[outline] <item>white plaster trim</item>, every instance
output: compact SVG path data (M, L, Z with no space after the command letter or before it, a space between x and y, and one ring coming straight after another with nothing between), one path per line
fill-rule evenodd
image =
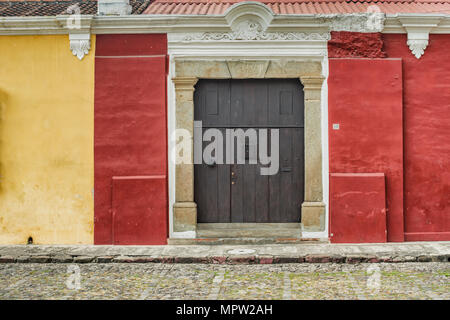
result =
M103 16L81 15L81 29L89 28L93 34L112 34L142 33L205 32L221 32L231 27L225 15L141 15ZM346 15L323 15L305 14L303 15L274 15L266 31L271 32L326 32L332 30L342 30L346 29L338 22L353 18L346 18ZM0 17L0 35L68 34L70 30L67 26L68 15L44 17ZM429 18L439 18L440 23L429 32L431 33L450 34L450 14L386 14L382 33L407 33L400 20L406 17L415 19L417 25L426 25ZM353 25L351 29L356 30Z
M407 33L407 32L401 21L402 19L405 22L415 20L415 24L418 26L424 25L425 26L429 24L429 19L435 20L435 19L439 20L438 25L430 30L430 33L435 34L450 34L450 14L414 14L400 13L398 14L387 14L383 31L383 33Z
M90 34L88 33L84 33L80 34L76 33L77 34L69 34L70 48L70 49L75 57L76 56L79 60L82 60L84 56L88 54L89 51L91 46L90 43Z
M325 205L325 230L320 232L302 232L302 238L326 238L328 241L329 235L329 217L330 213L329 200L329 169L328 126L328 87L329 65L329 59L323 59L322 64L322 73L325 79L322 84L321 97L321 107L322 111L321 116L321 135L322 139L321 143L322 149L322 173L323 195L323 202Z
M175 201L175 193L176 187L175 180L175 163L171 160L175 158L174 157L173 153L175 149L174 147L175 145L172 134L176 128L176 124L175 97L175 87L172 79L175 75L174 74L174 68L175 64L171 56L169 63L169 71L167 79L167 108L168 150L168 181L169 213L169 238L176 238L181 233L177 232L174 232L173 225L173 208ZM196 234L192 237L195 238Z
M432 29L437 27L439 23L442 18L438 16L432 16L425 18L417 19L419 18L408 16L404 16L399 18L400 23L405 29L407 33L407 43L413 55L418 59L422 56L429 43L429 34Z
M309 60L320 60L328 54L326 40L304 41L285 41L281 40L277 41L217 41L212 40L208 41L189 41L187 42L182 40L187 34L176 34L172 33L168 35L168 49L172 55L179 57L187 57L201 60L205 59L231 57L238 59L244 59L250 57L257 59L267 59L271 57L279 57Z
M339 31L362 32L367 33L380 32L383 30L385 18L385 14L380 12L375 11L375 12L362 13L340 14L322 14L318 15L318 18L323 19L323 22L329 24L331 31Z
M330 39L330 34L327 32L320 33L314 32L265 32L260 24L254 21L249 20L241 22L239 26L234 31L228 32L214 32L194 33L186 34L182 40L183 41L220 41L251 40L274 41L303 41L320 40L324 41Z

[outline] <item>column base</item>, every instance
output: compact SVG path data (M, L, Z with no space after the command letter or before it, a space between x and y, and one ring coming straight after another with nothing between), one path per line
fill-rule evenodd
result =
M196 231L197 221L197 206L195 202L176 202L173 207L173 224L174 232Z
M302 227L302 231L312 232L323 231L325 230L325 204L321 202L304 202L302 205L301 219Z

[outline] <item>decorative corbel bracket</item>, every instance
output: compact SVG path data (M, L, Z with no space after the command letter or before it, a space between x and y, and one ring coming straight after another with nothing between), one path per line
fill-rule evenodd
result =
M58 24L61 28L65 28L69 36L70 49L74 55L80 60L82 60L84 56L88 54L91 46L90 41L91 28L93 20L93 15L83 15L79 14L79 8L76 4L70 7L69 6L67 13L72 13L69 15L60 15L56 16L56 20Z
M421 17L420 18L411 16L399 16L399 20L402 25L405 29L407 33L407 44L411 51L414 56L419 60L423 54L429 43L429 34L432 29L438 26L441 18L440 16L433 16L425 18Z
M81 61L85 55L87 55L90 49L90 33L70 33L69 35L70 47L71 52L72 51L73 55L77 57Z

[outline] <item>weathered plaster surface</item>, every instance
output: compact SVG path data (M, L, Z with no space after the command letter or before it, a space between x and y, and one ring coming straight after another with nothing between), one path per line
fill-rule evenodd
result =
M403 123L403 116L402 61L398 59L329 59L330 71L328 80L329 114L329 153L330 173L382 173L386 174L388 241L403 241L404 222L403 211ZM333 212L331 212L330 224L333 224ZM330 202L334 198L335 194L330 194ZM339 125L339 129L332 129L335 124Z
M404 207L405 241L450 241L450 145L449 141L450 133L450 61L448 57L448 49L450 45L450 35L446 34L439 35L435 34L430 35L430 42L425 54L418 60L410 52L405 43L407 36L399 34L383 35L386 51L390 58L401 58L404 75L403 81L404 165Z
M1 142L0 147L0 244L25 244L30 236L36 244L93 244L93 125L94 103L94 59L95 41L93 41L91 51L82 61L74 58L71 51L67 50L68 42L67 36L26 36L0 37L0 58L3 62L0 71L0 104L1 108L0 131Z
M96 45L95 74L95 111L94 118L95 124L94 145L95 153L95 244L114 244L128 232L133 233L135 244L166 244L167 232L166 218L168 208L161 206L160 200L166 198L166 188L164 184L167 176L166 99L166 35L154 34L141 34L139 35L98 35ZM149 199L132 190L137 183L148 190L149 196L157 198L151 208L139 214L139 207L146 207ZM112 183L118 176L126 179L137 176L141 178L133 178L130 187L120 183ZM134 229L120 225L124 216L128 216L127 221L139 220ZM121 188L130 189L128 196L123 195ZM151 236L143 228L151 224ZM154 222L155 215L160 217L159 223ZM129 237L127 243L133 243Z
M329 58L384 58L387 56L383 49L382 33L364 33L340 31L342 32L331 32L331 39L328 43L328 54Z

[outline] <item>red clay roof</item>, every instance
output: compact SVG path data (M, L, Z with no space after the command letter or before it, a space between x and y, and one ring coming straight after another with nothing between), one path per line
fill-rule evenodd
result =
M363 1L329 0L256 0L267 5L276 14L334 14L357 13L367 12L367 8L372 5L378 6L380 11L388 14L399 13L450 13L450 0L369 0ZM209 15L222 14L231 6L244 0L154 0L147 8L143 14L178 14Z
M61 0L57 1L53 0L29 0L25 1L17 0L0 0L0 16L50 16L68 14L70 14L74 12L72 10L70 13L66 12L68 7L74 4L78 4L81 14L97 14L97 0ZM141 14L148 5L151 0L129 0L132 7L132 14Z
M367 8L372 5L378 6L381 11L388 14L399 13L450 13L450 0L368 0L364 1L340 0L251 0L266 4L275 14L338 14L367 12ZM180 14L207 15L222 14L235 3L247 1L245 0L129 0L133 8L132 14ZM74 3L78 3L82 14L97 14L97 0L91 0L18 0L0 0L0 16L49 16L61 14L67 14L66 9Z

